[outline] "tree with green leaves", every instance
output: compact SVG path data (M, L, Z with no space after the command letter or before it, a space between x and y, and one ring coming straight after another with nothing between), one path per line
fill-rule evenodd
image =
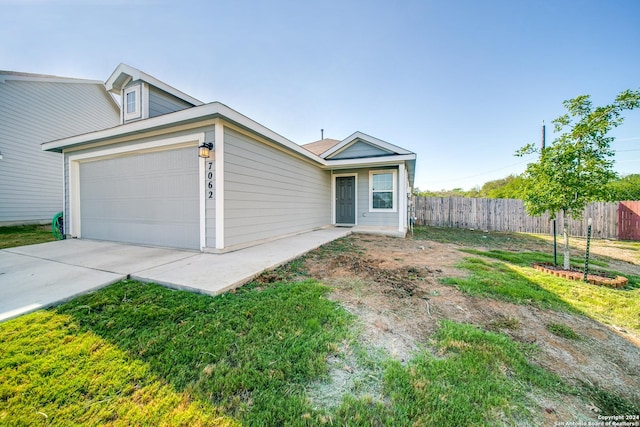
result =
M522 194L526 210L530 214L536 216L549 212L551 218L555 219L557 212L563 212L564 268L570 269L568 225L568 216L579 220L587 204L599 200L606 200L610 182L617 177L613 169L613 159L614 151L610 148L614 138L607 135L611 130L623 123L622 112L640 107L640 91L627 90L619 94L612 104L594 108L589 95L584 95L562 102L567 112L554 120L554 132L561 134L549 147L539 148L532 144L523 147L515 154L519 156L538 153L539 157L537 162L528 164L522 176Z
M640 200L640 174L630 174L610 183L609 188L611 201L619 201Z
M479 190L479 197L498 199L516 199L520 197L520 190L522 179L520 176L512 174L504 178L486 182Z

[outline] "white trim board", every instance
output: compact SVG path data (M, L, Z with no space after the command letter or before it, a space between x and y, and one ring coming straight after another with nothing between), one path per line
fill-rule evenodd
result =
M225 195L224 190L224 126L221 119L217 119L214 124L214 151L215 173L215 225L215 246L216 250L220 250L224 249L225 241L225 222L224 199Z
M369 189L368 193L369 205L369 212L373 213L378 212L398 212L398 195L399 191L398 182L398 171L395 169L380 169L376 170L369 170ZM373 208L373 175L378 174L389 174L390 172L392 175L392 209L384 208Z

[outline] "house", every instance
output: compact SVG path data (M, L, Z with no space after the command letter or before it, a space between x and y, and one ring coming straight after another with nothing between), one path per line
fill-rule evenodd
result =
M0 71L0 226L5 225L37 223L50 223L53 215L63 209L63 157L58 153L41 151L41 144L45 142L118 125L120 113L119 103L106 91L103 82L99 81L6 71Z
M416 154L358 131L341 141L327 139L301 146L219 102L204 104L134 68L121 64L107 80L106 87L122 99L122 125L45 143L42 149L64 154L66 232L72 237L191 249L209 252L225 252L269 240L332 225L343 226L404 236L408 225L408 203L414 177ZM160 97L165 108L156 115Z

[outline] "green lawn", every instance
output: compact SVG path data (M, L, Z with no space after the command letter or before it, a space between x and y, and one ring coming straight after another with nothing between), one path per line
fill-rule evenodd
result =
M115 423L119 425L156 424L208 425L213 420L221 420L223 425L241 421L250 425L280 425L299 422L304 413L311 411L315 414L307 423L315 424L322 411L313 411L305 400L304 385L326 373L326 356L335 352L340 341L347 338L349 315L324 297L329 290L315 282L279 283L264 289L250 287L214 298L130 281L123 281L98 292L80 297L53 310L34 313L0 324L0 378L0 424L30 424L42 417L54 425Z
M56 240L52 233L51 225L26 225L22 226L14 226L0 227L0 249L42 243Z
M632 403L590 385L568 386L562 379L530 362L536 346L515 342L506 335L446 320L411 359L402 363L361 343L358 320L326 296L331 290L315 280L306 280L300 259L268 275L269 283L256 282L218 297L200 295L127 280L49 310L39 311L0 324L0 425L189 425L309 426L326 425L371 426L436 425L440 426L540 424L541 415L531 411L533 394L560 401L563 395L587 396L609 415L640 412ZM460 266L470 271L467 278L447 279L447 283L481 297L498 298L548 309L582 313L637 332L639 277L633 277L631 286L623 290L611 290L544 276L527 266L528 261L542 256L535 251L508 254L509 241L521 244L519 235L492 236L500 250L489 252L478 251L479 244L464 244L465 239L482 243L484 237L456 232L455 238L462 249L474 251ZM331 390L333 370L357 373L358 382L334 399L317 399L318 390ZM316 253L359 251L347 237L319 249ZM549 324L549 331L569 339L580 339L564 325ZM443 231L440 240L450 240Z
M379 362L382 397L345 395L335 407L319 407L308 401L306 391L314 381L327 381L327 356L336 355L341 344L356 346L353 317L325 297L328 289L313 280L252 286L216 298L168 289L155 285L124 281L51 310L40 311L0 324L0 377L0 424L17 425L113 424L186 425L319 425L327 423L338 425L493 425L498 418L520 419L530 389L558 392L559 379L530 364L525 355L530 350L504 336L459 323L445 322L433 338L438 357L425 349L406 365L388 358L374 359L361 350L357 363L362 366Z

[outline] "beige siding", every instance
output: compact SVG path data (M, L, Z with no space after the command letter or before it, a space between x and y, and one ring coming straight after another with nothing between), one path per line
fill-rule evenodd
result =
M53 215L63 209L63 163L61 154L42 151L40 145L45 142L114 126L119 123L119 112L102 85L90 83L74 83L16 80L7 79L4 83L0 82L0 151L3 157L0 161L0 224L38 222L50 221Z
M329 172L323 171L317 166L231 130L225 128L225 247L232 246L307 230L327 225L330 221L330 179Z

